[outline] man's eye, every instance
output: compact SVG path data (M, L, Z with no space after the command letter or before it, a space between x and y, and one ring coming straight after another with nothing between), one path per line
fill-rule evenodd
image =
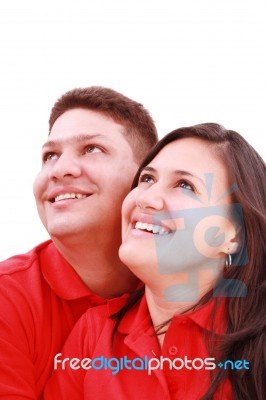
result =
M90 146L86 146L85 151L87 153L99 153L104 151L98 146L92 145L88 145Z
M48 152L44 154L42 158L42 159L44 163L51 160L55 160L58 159L58 155L56 153L50 152Z
M154 183L155 181L154 177L150 176L152 175L146 174L142 174L139 178L139 183Z

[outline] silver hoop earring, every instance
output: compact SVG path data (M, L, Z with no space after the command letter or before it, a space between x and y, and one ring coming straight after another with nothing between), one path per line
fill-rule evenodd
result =
M232 258L231 254L227 254L226 258L225 265L226 268L231 267L232 263Z

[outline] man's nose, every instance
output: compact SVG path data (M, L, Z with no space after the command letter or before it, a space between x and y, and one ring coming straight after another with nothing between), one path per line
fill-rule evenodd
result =
M66 152L61 154L57 160L55 160L50 172L50 179L55 180L59 180L68 177L73 177L75 178L81 175L81 166L79 160L74 155L69 152Z

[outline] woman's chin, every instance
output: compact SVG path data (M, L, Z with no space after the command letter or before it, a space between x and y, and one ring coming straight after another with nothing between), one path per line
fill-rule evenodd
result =
M141 280L146 282L147 277L153 273L158 270L156 260L154 257L154 253L152 256L151 252L146 249L146 251L141 250L137 251L136 250L135 246L133 246L129 243L123 243L120 247L119 251L119 255L120 259L132 272L135 275Z

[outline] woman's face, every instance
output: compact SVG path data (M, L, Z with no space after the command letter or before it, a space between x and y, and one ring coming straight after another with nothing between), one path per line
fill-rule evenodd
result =
M123 241L119 252L121 260L141 279L146 283L160 279L172 280L175 273L211 270L215 277L225 264L225 257L235 245L235 230L231 215L232 199L228 192L232 183L229 180L227 168L215 153L214 148L209 143L197 138L183 138L175 141L165 146L142 172L139 179L138 187L131 191L125 199L122 208L122 231Z

